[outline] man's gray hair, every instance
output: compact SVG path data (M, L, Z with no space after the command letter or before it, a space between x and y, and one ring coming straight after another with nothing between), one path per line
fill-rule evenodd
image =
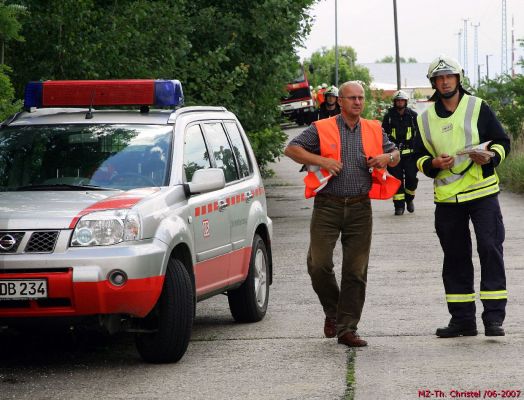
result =
M362 82L357 80L352 80L354 81L348 81L343 83L339 88L339 93L341 93L345 92L345 88L347 87L354 86L359 86L364 92L364 88Z

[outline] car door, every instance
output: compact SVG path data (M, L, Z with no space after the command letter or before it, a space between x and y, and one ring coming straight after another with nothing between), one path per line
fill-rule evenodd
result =
M231 243L230 220L229 215L230 211L227 201L229 191L225 188L217 191L193 195L189 198L188 203L191 214L196 259L196 263L194 267L197 296L211 292L227 285L232 247ZM195 170L212 167L212 159L203 135L200 123L186 127L184 142L184 166L187 182L191 182Z
M248 271L252 240L252 232L248 232L248 221L251 208L259 189L254 181L253 168L253 162L250 158L243 138L238 125L236 121L224 121L224 125L226 129L229 140L231 144L238 172L239 178L234 187L235 204L230 214L231 222L231 238L233 248L230 271L230 277L232 283L244 279Z
M215 121L203 124L206 139L209 145L215 167L223 169L225 174L227 193L226 201L228 205L231 231L230 235L232 247L230 269L229 273L230 283L238 281L246 276L249 256L249 252L252 238L246 238L246 230L249 208L246 207L248 198L245 193L249 190L249 184L244 178L246 172L244 164L241 171L238 161L238 155L235 147L228 136L222 121Z

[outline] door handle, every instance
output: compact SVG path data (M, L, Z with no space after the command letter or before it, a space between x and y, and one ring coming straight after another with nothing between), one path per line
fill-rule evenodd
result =
M224 200L219 200L218 203L218 208L219 212L221 212L225 210L228 206L228 203Z
M251 192L253 191L247 191L246 193L245 191L246 202L249 203L254 197L253 193Z

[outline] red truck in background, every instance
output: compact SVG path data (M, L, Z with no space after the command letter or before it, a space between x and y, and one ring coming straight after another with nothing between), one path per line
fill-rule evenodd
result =
M281 99L280 106L281 112L283 116L299 125L309 124L317 119L317 112L315 106L315 100L310 89L310 85L304 70L302 66L297 74L297 77L291 82L286 85L287 95Z

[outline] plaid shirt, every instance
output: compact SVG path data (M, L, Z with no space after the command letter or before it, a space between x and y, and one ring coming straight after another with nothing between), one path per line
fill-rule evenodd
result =
M339 174L331 178L323 189L318 193L327 193L341 197L350 197L364 195L368 193L371 187L371 175L367 166L366 159L363 149L361 134L361 128L360 121L352 131L345 123L342 116L338 115L336 118L341 138L341 160L343 167ZM317 130L315 124L312 124L288 144L299 146L312 153L320 155L320 142ZM389 139L383 130L383 149L384 153L391 152L396 149L395 145Z

